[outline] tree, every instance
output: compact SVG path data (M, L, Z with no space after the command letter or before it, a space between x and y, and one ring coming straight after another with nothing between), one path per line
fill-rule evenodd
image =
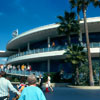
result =
M78 3L77 10L77 14L79 25L80 23L80 15L81 7L80 3ZM71 11L74 7L75 9L76 4L75 6L76 2L75 0L69 0L71 5ZM78 33L79 37L79 39L80 45L82 41L80 39L81 30L79 30L79 35Z
M88 55L89 69L89 74L90 82L90 86L93 86L94 84L93 77L92 64L90 51L89 38L88 32L88 28L87 24L86 15L87 7L88 7L90 3L94 3L93 4L95 7L100 6L100 1L98 0L69 0L73 8L77 7L78 10L78 7L80 12L82 9L84 18L84 24L86 36L86 40L87 48Z
M69 12L65 11L65 13L64 17L60 16L57 17L60 19L60 22L57 22L61 25L58 27L58 33L61 34L65 34L67 39L68 45L71 45L71 42L70 37L71 33L79 33L80 26L79 25L78 21L75 19L76 15L74 12Z
M84 47L83 46L79 46L74 44L74 45L68 47L68 49L67 49L65 54L66 56L66 62L70 62L74 68L75 70L73 71L77 74L75 74L76 80L76 84L79 85L79 68L82 63L86 62L87 58L87 56L85 55L87 55L85 51L84 52Z

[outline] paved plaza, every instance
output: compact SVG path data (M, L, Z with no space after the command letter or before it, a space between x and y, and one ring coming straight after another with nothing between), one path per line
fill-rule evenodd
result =
M54 90L54 92L45 93L44 91L46 97L47 99L48 100L100 100L100 89L95 90L94 88L93 90L87 89L88 90L84 89L77 89L73 88L61 87L55 87ZM14 96L12 93L11 96L11 97L15 97ZM9 99L12 100L11 98Z
M53 89L55 90L53 91L55 92L51 93L52 92L44 94L46 95L47 100L100 100L100 90L99 89L95 90L96 89L91 90L87 89L89 90L83 89L77 89L73 88L61 87L57 87Z

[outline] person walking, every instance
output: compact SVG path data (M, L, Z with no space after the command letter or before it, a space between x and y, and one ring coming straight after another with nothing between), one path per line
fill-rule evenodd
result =
M45 85L46 89L45 90L46 93L49 92L48 87L48 80Z
M51 83L51 78L49 73L47 79L48 86L51 90L53 93L53 89Z
M64 76L64 71L65 70L61 69L60 74L60 79L63 80Z
M37 80L35 75L29 75L27 79L29 86L25 87L22 92L20 98L17 100L46 100L46 99L41 89L38 87L36 85Z
M39 86L42 91L43 79L41 73L39 76Z
M0 73L0 100L9 100L9 96L8 98L9 94L9 90L13 92L18 94L19 96L20 94L13 86L9 80L5 78L6 76L6 72L2 71Z

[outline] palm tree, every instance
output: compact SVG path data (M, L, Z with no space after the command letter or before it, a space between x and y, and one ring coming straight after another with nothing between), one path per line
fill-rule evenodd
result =
M81 9L81 5L78 3L79 6L77 6L77 13L78 21L80 24L80 14L79 16ZM76 4L75 6L76 2L75 0L69 0L71 5L71 11L74 7L75 9ZM82 41L80 39L81 30L79 30L79 35L78 33L79 37L79 39L80 45Z
M84 24L86 36L86 40L88 55L89 69L89 74L90 82L90 86L93 86L94 84L93 77L92 64L90 51L89 38L88 32L88 28L87 24L86 15L87 7L88 7L90 3L94 3L93 4L96 8L99 4L100 7L100 1L98 0L70 0L70 2L73 8L77 7L77 10L79 7L79 11L82 10L83 12L84 20Z
M64 17L60 16L57 17L60 19L60 22L57 22L61 25L58 27L58 33L61 34L65 34L67 39L68 45L71 45L71 42L70 37L71 33L75 32L73 33L79 33L80 26L79 25L78 21L75 19L76 15L74 12L69 12L65 11L65 13Z
M87 58L86 54L87 55L85 51L84 52L84 47L83 46L73 45L71 47L70 45L66 51L65 56L66 54L66 62L70 62L73 66L75 68L72 68L76 70L74 72L76 73L75 78L76 76L76 85L79 85L79 70L80 64L84 63L85 62L86 62Z

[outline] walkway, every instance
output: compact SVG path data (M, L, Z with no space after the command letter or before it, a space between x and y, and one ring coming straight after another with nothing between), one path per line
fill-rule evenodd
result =
M100 98L100 90L98 90L92 89L94 90L86 89L88 90L80 89L71 88L63 87L56 87L55 89L54 87L54 92L45 93L46 98L48 99L46 100L99 100Z
M44 94L46 95L47 100L100 100L100 90L93 90L87 89L89 90L77 89L73 88L61 87L57 87L53 89L55 90L53 91L55 92L51 93L52 92Z

